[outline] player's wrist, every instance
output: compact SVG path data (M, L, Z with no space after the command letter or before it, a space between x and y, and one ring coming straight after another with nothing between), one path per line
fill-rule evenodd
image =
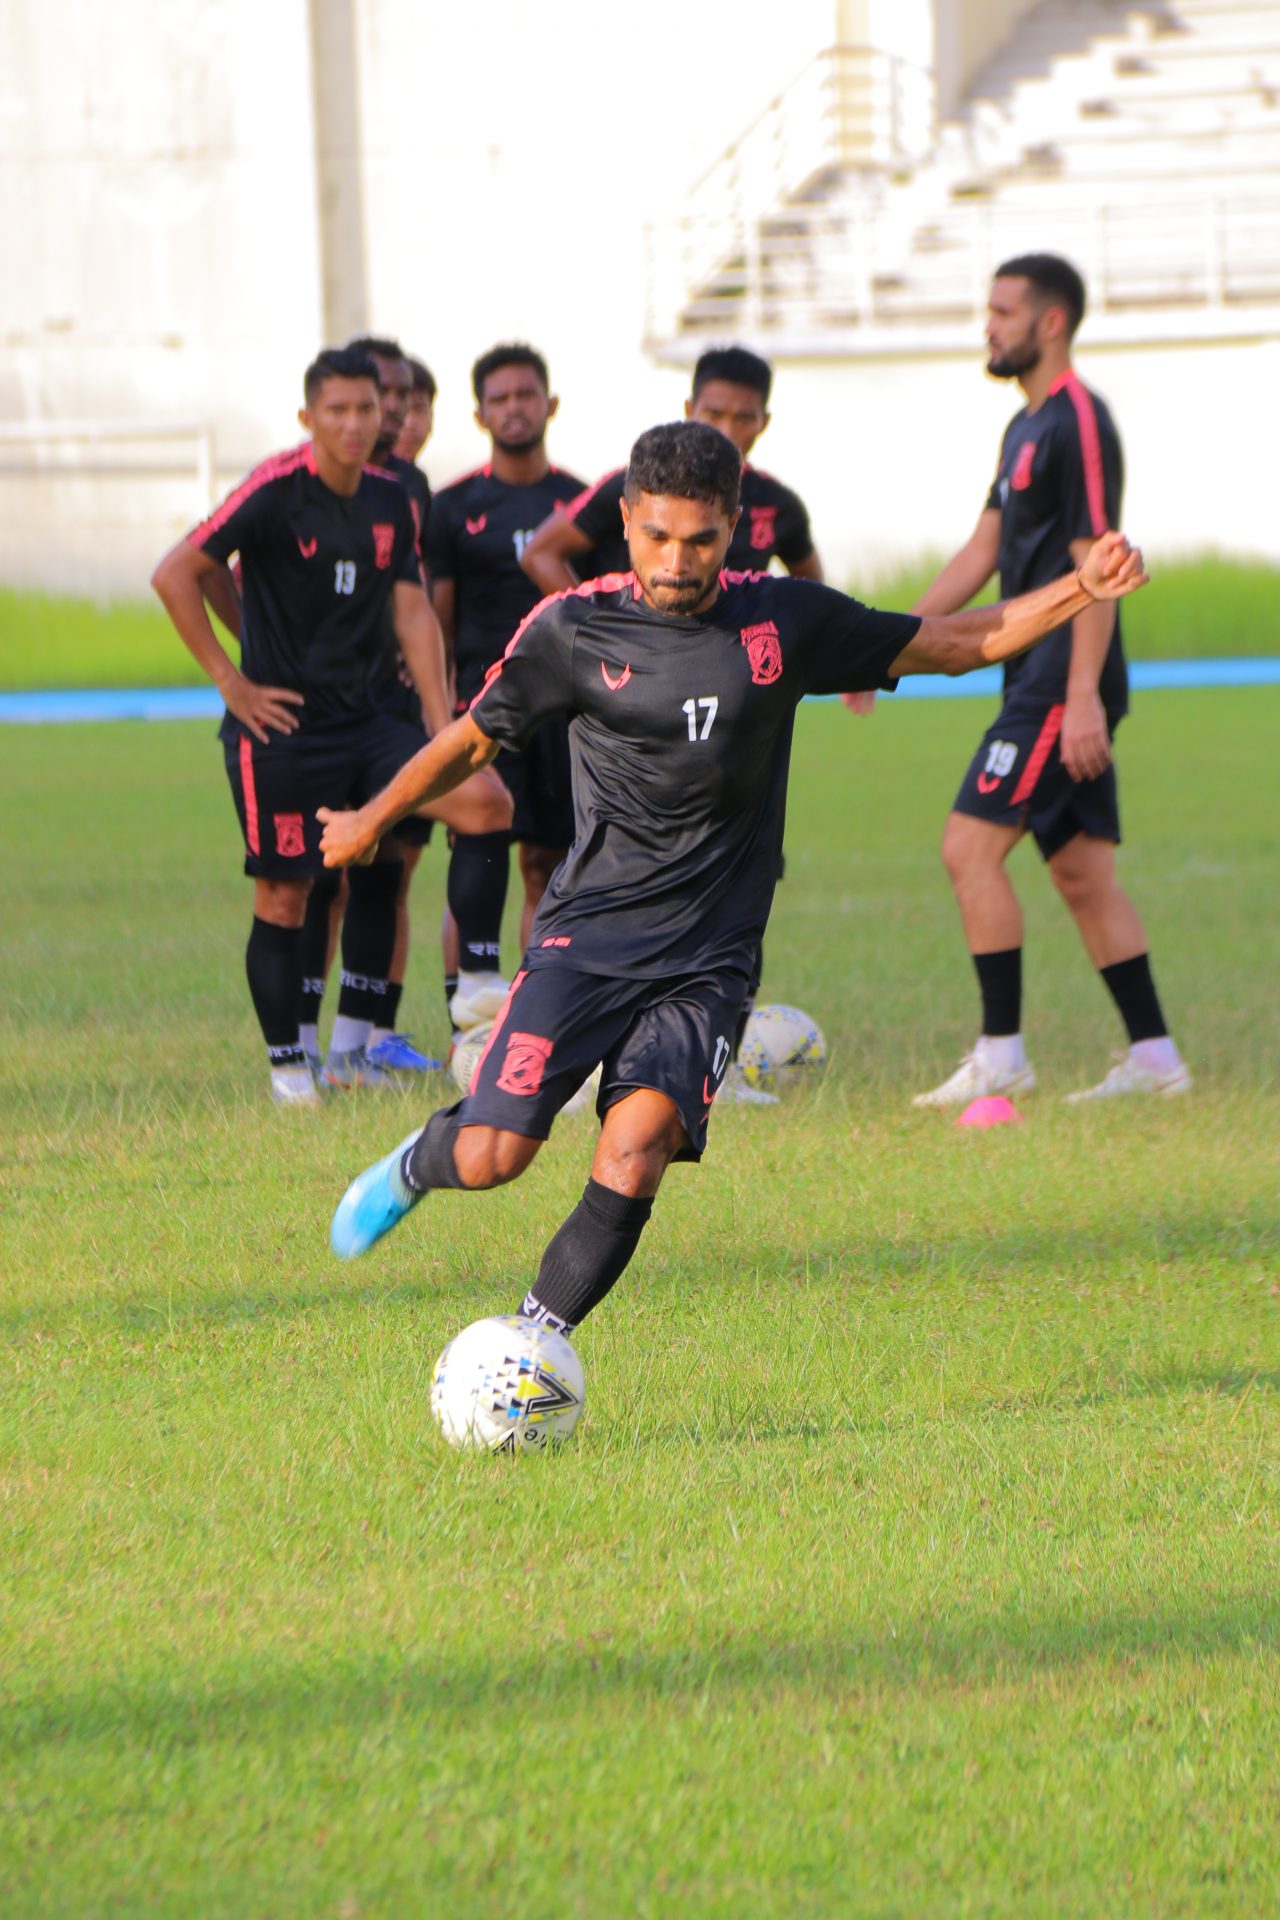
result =
M1095 603L1102 597L1092 592L1083 577L1082 569L1078 567L1075 572L1076 581L1079 588L1087 597L1090 601Z

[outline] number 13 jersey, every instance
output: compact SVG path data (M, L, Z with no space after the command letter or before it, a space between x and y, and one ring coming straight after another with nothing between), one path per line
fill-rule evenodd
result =
M727 967L748 969L767 920L781 853L795 707L806 694L894 687L888 668L919 629L915 616L880 613L816 582L724 571L712 606L695 616L663 614L644 602L633 574L613 574L546 601L527 618L470 709L475 722L488 737L517 748L550 715L570 717L576 837L537 911L529 947L556 947L564 964L590 972L645 979Z

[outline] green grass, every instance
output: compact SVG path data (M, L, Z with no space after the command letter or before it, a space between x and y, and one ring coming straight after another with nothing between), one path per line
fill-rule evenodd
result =
M0 590L0 690L204 684L203 677L157 604L143 600L100 605L90 601ZM1209 555L1193 560L1156 561L1153 586L1124 609L1126 644L1132 658L1171 658L1273 654L1280 648L1280 568L1265 563ZM944 556L922 556L916 564L872 580L851 583L851 590L888 607L908 607L933 577Z
M1130 883L1149 924L1165 998L1198 1077L1185 1104L1079 1111L1054 1097L1103 1070L1116 1023L1031 853L1017 859L1028 919L1028 1036L1042 1083L1020 1128L971 1138L905 1104L972 1036L974 991L935 851L942 816L987 704L884 705L868 723L825 705L801 714L785 880L768 942L766 992L813 1010L833 1045L824 1080L783 1111L717 1113L705 1165L672 1172L632 1272L579 1336L590 1402L575 1441L556 1458L504 1463L449 1454L425 1412L431 1360L459 1324L515 1303L587 1170L592 1123L568 1121L517 1188L434 1198L364 1263L341 1268L326 1251L326 1219L347 1177L413 1123L415 1099L369 1093L305 1116L269 1110L241 972L248 903L215 741L204 725L6 731L0 1129L4 1185L0 1781L0 1915L393 1917L552 1908L563 1915L1271 1916L1280 1898L1280 1278L1276 1242L1277 1037L1273 835L1253 796L1270 782L1280 696L1148 694L1120 736ZM438 1043L437 848L419 875L408 1023Z

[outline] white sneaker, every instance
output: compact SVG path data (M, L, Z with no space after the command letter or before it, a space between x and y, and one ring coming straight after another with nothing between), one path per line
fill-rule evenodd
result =
M1185 1064L1180 1061L1174 1071L1160 1072L1135 1061L1130 1055L1122 1055L1099 1084L1064 1096L1066 1104L1077 1104L1092 1100L1139 1094L1154 1094L1166 1097L1183 1094L1191 1089L1192 1077Z
M310 1067L305 1064L274 1066L270 1069L271 1097L276 1104L285 1107L314 1107L320 1104L319 1097Z
M913 1104L917 1109L939 1109L968 1105L972 1100L992 1095L1010 1095L1033 1090L1037 1082L1034 1071L1026 1061L1018 1068L998 1068L990 1061L980 1038L973 1051L963 1057L957 1070L938 1087L914 1097Z
M494 1019L503 1008L511 984L498 973L477 973L459 972L457 987L449 1003L449 1014L454 1028L462 1032Z
M740 1104L752 1106L771 1106L780 1104L779 1096L750 1084L740 1065L735 1062L729 1068L717 1095L717 1100L730 1104Z

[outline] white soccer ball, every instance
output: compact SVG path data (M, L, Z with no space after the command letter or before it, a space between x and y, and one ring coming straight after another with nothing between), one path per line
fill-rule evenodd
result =
M737 1060L747 1083L763 1091L779 1093L810 1082L827 1060L826 1040L816 1022L800 1009L780 1003L755 1006L748 1020Z
M471 1079L489 1038L492 1026L491 1021L468 1030L454 1047L449 1063L449 1071L460 1091L465 1094L469 1092Z
M585 1405L585 1380L580 1360L565 1336L543 1324L518 1315L486 1318L467 1327L447 1345L436 1363L430 1400L432 1414L449 1444L501 1453L538 1452L570 1435Z

